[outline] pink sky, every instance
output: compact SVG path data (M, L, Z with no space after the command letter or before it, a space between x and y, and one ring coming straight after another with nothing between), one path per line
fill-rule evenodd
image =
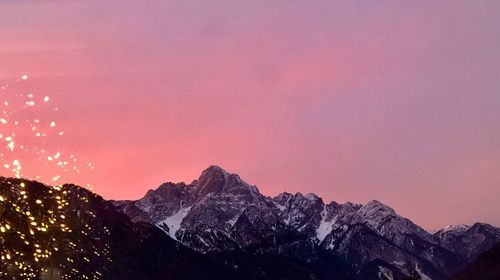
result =
M67 134L57 146L92 160L97 169L89 175L66 178L84 185L91 182L99 194L111 199L135 199L165 181L192 181L210 164L217 164L258 186L263 194L272 195L282 192L314 192L329 201L364 203L377 198L424 227L432 229L451 224L481 221L500 225L500 54L500 2L496 1L264 1L80 1L7 1L0 2L0 82L5 83L28 73L30 79L17 89L50 96L60 109L58 122Z

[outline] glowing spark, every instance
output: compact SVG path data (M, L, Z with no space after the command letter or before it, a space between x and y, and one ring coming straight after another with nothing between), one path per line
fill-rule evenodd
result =
M66 173L81 174L82 167L89 171L94 170L94 166L85 160L77 160L76 156L67 157L58 149L54 142L55 138L64 135L64 131L60 130L54 131L53 128L61 126L57 119L45 120L52 115L60 109L56 107L49 108L52 101L51 97L47 95L39 97L34 93L25 93L15 92L15 83L28 79L28 75L24 75L19 79L14 81L10 84L0 86L2 93L0 97L0 123L2 130L0 137L0 165L10 171L12 175L18 178L27 176L24 172L30 173L32 169L40 170L51 170L55 173L45 178L39 174L33 174L32 178L54 182L62 179L63 174L59 174L61 170ZM39 125L47 122L47 126ZM25 169L22 165L30 165ZM36 160L40 161L37 166Z

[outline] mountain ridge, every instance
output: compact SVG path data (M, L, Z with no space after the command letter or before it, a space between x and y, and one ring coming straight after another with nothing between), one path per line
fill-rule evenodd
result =
M432 234L400 215L392 208L374 199L365 204L326 202L316 194L284 193L271 197L261 195L257 187L244 182L238 175L225 172L221 167L211 167L192 183L164 183L154 190L149 190L141 200L109 201L83 188L70 184L50 187L33 181L0 177L0 248L2 261L0 276L31 279L48 279L47 272L61 278L86 276L95 279L185 279L308 279L395 280L412 279L435 280L448 279L480 256L481 272L488 261L483 258L493 255L485 252L500 242L500 229L480 222L470 226L450 227ZM15 268L21 256L33 256L40 259L23 259L23 264L30 265L27 273ZM188 265L183 268L176 267L184 262ZM88 248L105 252L98 254ZM31 231L35 235L27 239ZM468 271L478 270L473 266ZM70 259L79 263L69 263Z
M197 251L207 254L237 250L245 250L255 254L272 252L287 257L291 256L306 261L314 261L320 250L355 265L359 275L377 259L386 264L377 270L386 274L426 277L433 279L445 279L471 261L473 255L486 249L497 240L497 227L484 230L495 232L487 236L493 240L485 243L471 241L481 238L482 233L469 236L471 247L463 250L451 248L459 243L448 237L448 243L441 241L441 235L432 234L408 219L401 216L392 208L377 200L372 200L363 205L348 202L341 204L334 201L325 204L322 198L312 193L307 194L283 192L273 197L262 195L256 186L246 183L236 174L229 173L220 167L213 165L203 171L199 178L190 184L180 183L166 183L156 190L148 193L145 197L134 202L113 202L117 207L133 219L142 216L150 217L155 224L184 245ZM139 214L126 210L124 206L131 207L131 203L143 211ZM170 188L171 190L157 192L161 188ZM459 229L449 229L450 234ZM305 255L299 250L307 251ZM308 251L303 248L314 248Z

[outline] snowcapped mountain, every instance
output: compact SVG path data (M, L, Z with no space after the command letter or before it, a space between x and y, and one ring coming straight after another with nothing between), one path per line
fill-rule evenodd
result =
M498 248L487 251L500 241L500 229L484 224L446 227L432 235L380 202L373 200L364 205L348 203L325 202L315 194L283 193L273 197L263 196L256 187L244 182L237 174L231 174L216 166L211 166L196 180L189 184L179 183L165 183L136 201L107 201L89 191L73 185L50 187L36 182L0 177L0 253L2 260L0 267L0 278L39 279L61 278L104 279L277 279L349 279L354 280L389 279L446 279L472 262L460 275L470 275L476 271L484 271L489 275L497 272L487 266L497 263Z
M128 215L132 220L155 224L173 238L190 248L206 254L216 254L238 250L255 255L270 254L312 263L320 262L327 256L352 265L356 275L377 275L385 275L385 279L404 277L419 277L423 279L445 279L470 261L472 257L492 246L498 240L495 234L487 234L484 229L476 229L466 236L461 235L454 229L432 235L406 218L400 216L391 208L376 200L371 201L364 205L348 203L342 204L331 202L327 204L315 194L283 193L271 198L261 195L257 187L244 182L237 174L231 174L216 165L204 170L198 179L189 184L179 183L165 183L155 190L150 190L143 198L136 201L123 201L113 202L118 209ZM467 242L467 249L455 247Z
M138 279L154 280L175 279L183 280L236 279L245 280L326 279L331 276L337 279L354 279L349 266L330 256L321 256L321 262L310 263L269 253L252 254L241 251L227 251L215 254L202 254L184 246L171 238L160 228L141 219L151 221L138 207L131 207L124 201L119 208L138 217L133 220L118 211L110 202L87 190L74 185L67 185L51 187L32 181L0 177L0 279Z
M211 259L179 244L166 235L155 226L137 220L133 222L125 215L119 213L113 205L99 196L85 189L72 185L52 187L32 181L0 177L0 279L149 279L174 279L195 280L207 279L260 279L248 272L248 277L222 262Z
M393 265L410 274L414 270L419 270L420 276L429 275L436 279L443 278L457 270L463 263L459 256L439 246L433 236L407 219L400 216L391 208L377 201L373 200L360 207L354 208L349 212L338 215L330 233L326 236L321 245L333 253L340 252L348 259L352 259L359 266L372 259L381 259Z
M463 225L453 226L449 226L435 233L434 236L438 241L441 246L453 252L462 256L469 262L473 260L481 253L493 247L496 243L500 242L500 229L484 223L476 223L471 226Z

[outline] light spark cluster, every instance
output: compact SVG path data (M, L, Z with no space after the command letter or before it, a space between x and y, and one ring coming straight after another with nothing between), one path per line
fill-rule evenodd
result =
M108 228L96 224L95 215L89 206L90 201L88 195L82 195L67 185L48 188L33 182L28 184L23 181L0 178L0 279L101 279L105 269L111 262L110 253L111 248L104 239L111 234ZM79 204L79 209L76 213L69 205Z
M0 86L0 168L5 169L0 173L18 178L27 178L53 184L57 184L64 179L63 175L69 172L80 174L83 168L91 171L95 169L92 163L73 154L63 151L57 147L65 133L59 127L58 122L54 119L59 108L52 106L52 97L44 95L40 96L30 92L19 92L15 87L20 83L24 83L29 79L26 74L11 83ZM54 174L46 175L24 173L25 159L29 159L29 163L38 162L37 168L43 167L44 170L54 170ZM92 187L87 183L87 187Z
M39 96L30 92L21 92L17 86L27 81L29 76L23 75L19 79L0 87L0 176L0 194L0 279L102 279L102 268L111 262L109 255L110 247L98 237L110 234L108 229L95 223L95 214L90 210L83 210L89 202L88 196L72 193L71 187L58 185L67 173L79 174L84 167L86 172L94 170L93 164L59 148L60 140L65 134L60 128L56 118L58 108L53 106L51 97L45 95ZM49 188L33 182L5 178L5 177L26 178L49 183L56 186ZM68 206L72 203L82 207L82 213L76 213ZM41 173L32 174L34 169ZM30 171L25 172L27 165Z

